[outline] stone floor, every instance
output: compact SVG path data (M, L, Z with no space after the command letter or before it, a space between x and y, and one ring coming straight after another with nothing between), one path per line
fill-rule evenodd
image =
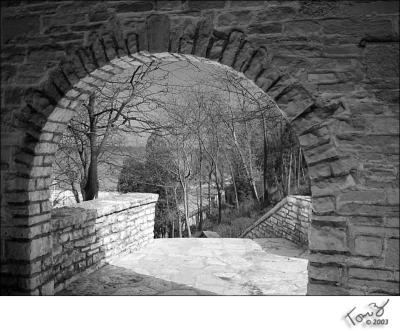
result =
M307 284L307 252L285 239L277 238L260 239L194 238L186 239L157 239L141 250L116 259L100 269L72 283L57 295L305 295Z

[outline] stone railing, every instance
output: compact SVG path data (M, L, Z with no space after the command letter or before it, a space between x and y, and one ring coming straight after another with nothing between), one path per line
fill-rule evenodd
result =
M248 238L259 238L278 237L285 238L299 245L308 246L308 230L310 222L311 212L311 197L305 196L288 196L282 200L264 215L244 231L241 237Z
M83 202L72 207L66 207L53 209L51 223L52 229L53 251L54 292L58 292L75 280L83 273L90 273L115 257L140 249L154 238L154 227L155 205L158 198L157 194L137 193L116 195L106 199L101 199Z

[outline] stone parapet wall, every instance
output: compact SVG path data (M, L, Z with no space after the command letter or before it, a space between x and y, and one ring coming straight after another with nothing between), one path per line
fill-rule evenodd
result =
M252 225L244 231L241 237L254 239L255 238L261 238L278 237L285 238L299 245L308 246L308 233L311 216L311 197L305 196L288 196L282 200Z
M89 201L78 204L74 207L66 207L54 209L51 217L53 270L54 284L54 292L58 292L84 273L92 272L115 257L140 249L153 239L155 208L157 194L133 193L131 194L117 195L113 198Z

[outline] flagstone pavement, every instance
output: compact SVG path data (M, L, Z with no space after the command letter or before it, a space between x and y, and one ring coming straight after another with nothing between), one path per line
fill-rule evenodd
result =
M249 239L223 238L170 238L168 239L156 239L141 250L115 259L100 269L73 282L65 289L59 292L58 295L237 295L305 295L307 287L307 252L289 241L281 238Z

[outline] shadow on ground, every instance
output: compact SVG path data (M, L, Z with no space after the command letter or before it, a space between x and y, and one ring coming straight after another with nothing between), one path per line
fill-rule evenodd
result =
M299 246L292 242L283 238L261 238L257 239L253 239L262 249L265 252L269 254L273 254L284 257L299 258L304 259L308 259L308 248Z
M207 296L216 294L212 292L198 289L193 287L162 279L147 275L137 273L129 269L109 264L101 268L95 272L87 276L73 282L65 289L57 293L58 296L107 296L111 295L124 296L146 296L165 295L169 296L180 295L200 295Z
M180 238L176 239L156 239L140 250L114 259L107 265L89 275L83 276L57 295L213 295L305 295L307 287L307 251L282 238L245 239L231 238Z

